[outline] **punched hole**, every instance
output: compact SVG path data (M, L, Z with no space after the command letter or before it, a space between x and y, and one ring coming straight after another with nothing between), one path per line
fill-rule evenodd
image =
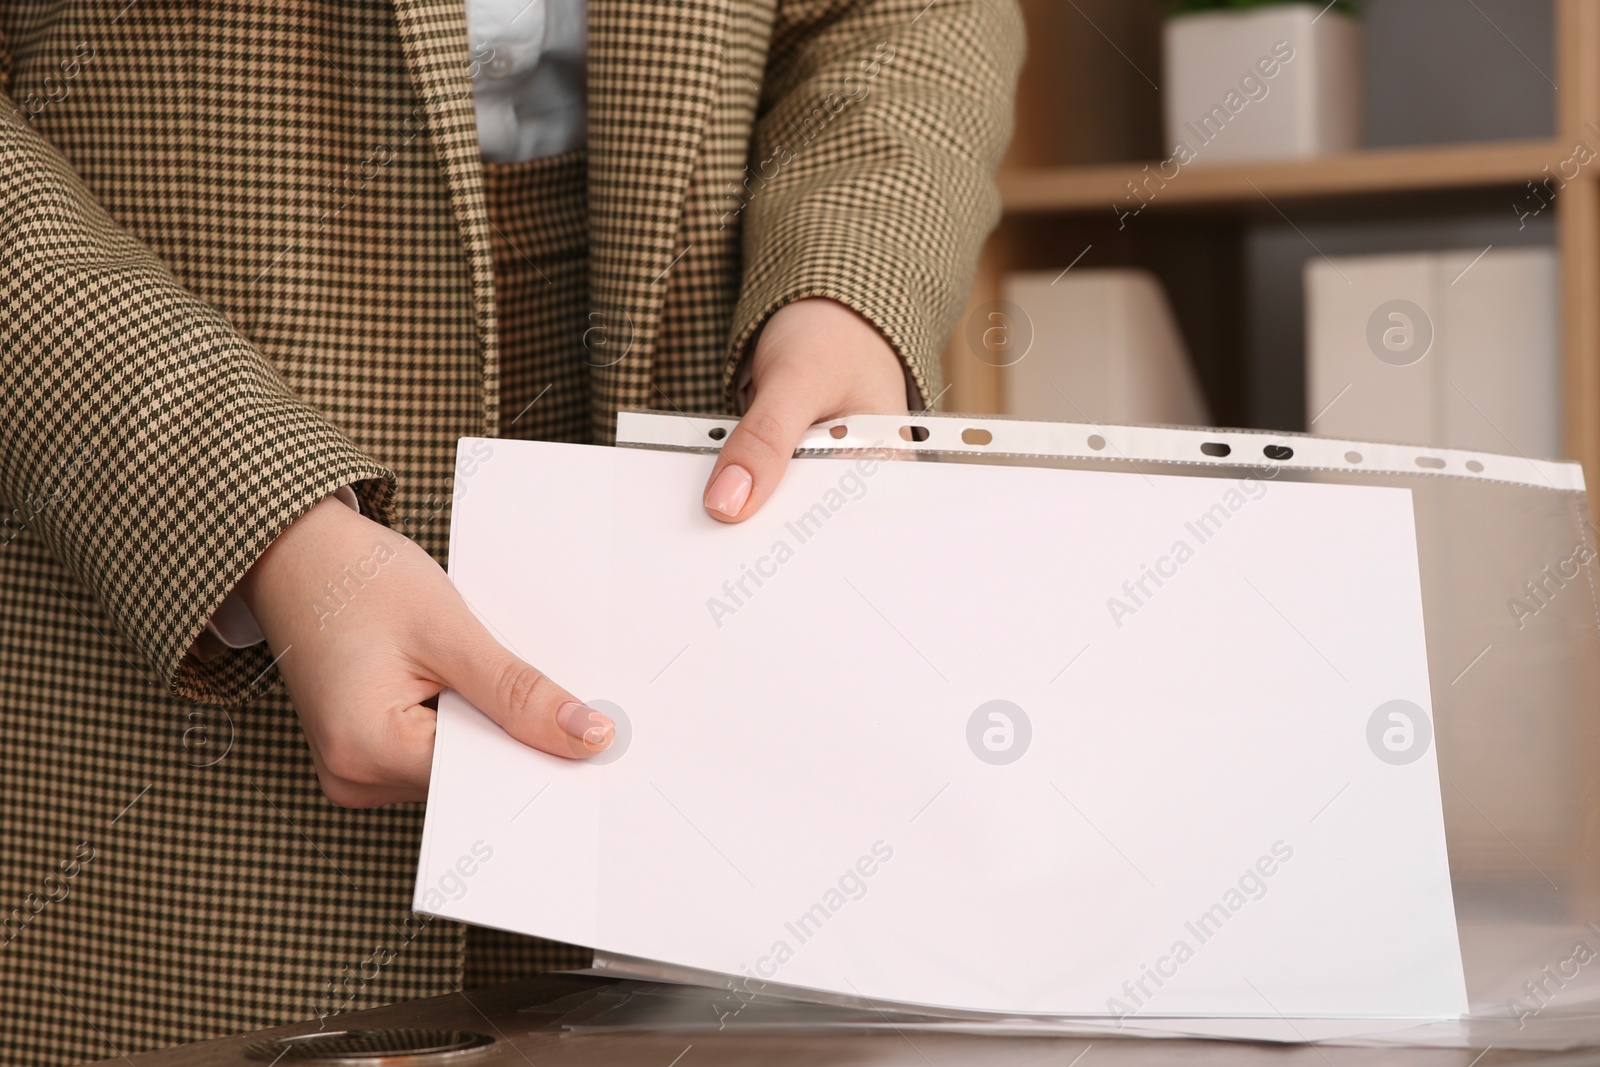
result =
M1443 469L1446 465L1445 460L1436 457L1420 456L1415 459L1416 464L1420 467L1431 469Z
M832 438L836 440L841 440L847 436L848 430L845 425L841 424L830 428L829 433Z
M1468 460L1465 465L1468 470L1474 473L1480 473L1484 471L1484 465L1480 462L1476 460Z
M727 430L723 427L718 426L713 428L708 431L708 436L713 440L721 441L727 436Z
M962 441L969 445L989 445L994 437L990 431L979 428L968 428L962 432Z
M929 439L930 432L926 426L902 426L899 431L899 435L903 440L920 443Z
M1292 449L1286 446L1280 445L1266 445L1263 450L1264 457L1277 461L1285 461L1291 459L1294 454Z
M1227 457L1231 452L1231 448L1228 444L1219 442L1206 442L1201 444L1200 448L1203 454L1212 457L1220 458Z
M1106 441L1101 435L1095 434L1088 437L1087 443L1090 448L1097 451L1102 450L1106 447Z
M1352 464L1359 464L1364 461L1361 453L1354 451L1347 451L1344 456L1345 460Z

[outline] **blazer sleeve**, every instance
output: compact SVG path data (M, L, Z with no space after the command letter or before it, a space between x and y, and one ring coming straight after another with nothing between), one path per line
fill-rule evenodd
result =
M0 496L7 514L5 536L35 536L94 596L124 641L176 695L206 702L233 704L270 685L266 647L233 651L204 664L185 654L216 608L272 540L310 506L343 485L353 485L367 514L382 520L391 515L394 477L292 393L271 365L214 309L185 291L152 252L109 216L58 151L38 134L8 96L0 95L0 389L7 415L0 423ZM0 47L0 85L5 84L4 56Z
M741 220L745 268L726 370L729 387L752 339L775 310L797 299L819 295L841 301L873 322L899 353L928 405L939 396L939 353L964 307L983 241L999 218L1000 201L993 177L1010 137L1015 86L1024 50L1023 19L1013 0L783 0L776 15L750 159L740 189L720 224Z

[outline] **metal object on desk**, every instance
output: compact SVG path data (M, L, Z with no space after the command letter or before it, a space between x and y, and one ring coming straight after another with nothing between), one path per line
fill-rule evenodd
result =
M283 1062L376 1067L419 1067L423 1065L454 1063L495 1041L482 1033L451 1029L386 1028L332 1031L255 1041L245 1049L247 1055L273 1063Z

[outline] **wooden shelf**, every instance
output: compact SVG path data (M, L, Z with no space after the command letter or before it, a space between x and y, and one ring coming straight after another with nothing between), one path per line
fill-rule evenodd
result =
M1208 165L1196 160L1163 182L1156 163L1126 163L1103 165L1024 168L1001 172L999 182L1007 214L1105 212L1114 204L1130 211L1140 205L1128 183L1140 188L1148 206L1211 206L1379 195L1496 186L1517 186L1541 176L1545 166L1554 170L1571 156L1573 146L1565 141L1538 140L1375 150L1317 159ZM1176 164L1168 164L1164 173L1171 174Z
M1217 417L1244 422L1256 414L1246 359L1259 309L1250 307L1247 242L1261 224L1382 226L1386 222L1498 218L1517 231L1516 206L1533 203L1526 184L1562 167L1579 143L1600 146L1600 0L1546 0L1552 10L1554 55L1551 136L1527 140L1443 144L1364 151L1312 160L1208 164L1203 157L1166 177L1154 159L1164 148L1162 98L1154 73L1161 71L1165 4L1158 0L1020 0L1030 37L1011 147L999 179L1005 216L986 244L966 311L944 354L950 392L941 402L945 409L1004 414L1002 371L971 348L969 325L1002 298L1005 275L1019 270L1062 269L1093 245L1087 266L1148 269L1163 282ZM1583 462L1590 485L1600 485L1600 163L1591 161L1540 216L1541 240L1554 239L1560 258L1564 428L1567 455ZM1125 226L1121 213L1140 208L1129 183L1142 189L1151 174L1140 223ZM1494 62L1508 66L1530 60L1507 49ZM1460 18L1482 17L1463 4Z

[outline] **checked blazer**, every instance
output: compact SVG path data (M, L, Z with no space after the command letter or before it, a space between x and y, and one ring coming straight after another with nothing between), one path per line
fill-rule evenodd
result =
M0 1062L39 1063L98 1058L426 995L577 957L552 945L499 946L475 963L463 928L410 911L421 806L345 811L322 799L298 725L264 646L200 662L186 652L229 590L279 531L337 486L354 484L364 510L444 556L456 438L502 432L608 442L619 407L725 410L737 362L773 310L807 295L835 297L871 319L898 350L927 400L938 396L937 352L960 312L981 242L999 212L992 177L1007 139L1023 31L1013 0L589 0L588 149L533 181L582 183L550 225L586 228L586 277L563 300L574 351L543 353L575 387L564 401L503 412L505 359L496 276L522 261L538 276L573 242L507 238L485 191L508 183L479 160L463 0L6 0L0 13L0 773Z

